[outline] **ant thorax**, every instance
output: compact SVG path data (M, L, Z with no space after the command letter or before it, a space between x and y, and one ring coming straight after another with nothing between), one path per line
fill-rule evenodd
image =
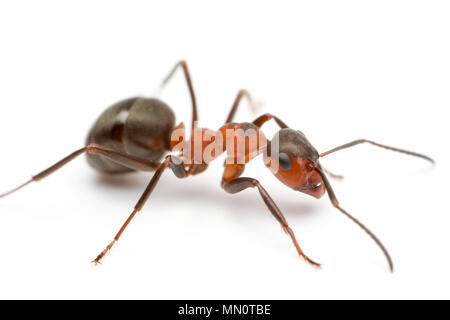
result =
M250 123L231 123L222 127L217 131L204 128L195 127L193 130L189 139L186 138L186 131L182 123L173 130L171 137L171 151L179 156L185 164L208 164L224 153L226 153L226 164L246 164L261 153L265 152L268 141L263 132L256 126Z

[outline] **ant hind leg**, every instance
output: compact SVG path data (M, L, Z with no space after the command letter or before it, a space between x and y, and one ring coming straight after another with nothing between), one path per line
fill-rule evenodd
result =
M141 159L96 145L91 144L74 152L56 163L47 169L34 176L29 180L23 184L5 193L0 195L0 198L5 197L21 189L31 183L39 181L54 173L56 171L82 154L86 152L101 155L132 169L146 171L154 171L160 166L159 162L153 162Z
M192 131L195 127L195 124L198 120L198 115L196 99L194 91L190 74L187 65L186 61L182 60L175 65L163 81L153 95L157 96L159 95L174 75L178 68L182 68L184 73L187 84L191 99L192 105L192 113L193 111L192 120Z

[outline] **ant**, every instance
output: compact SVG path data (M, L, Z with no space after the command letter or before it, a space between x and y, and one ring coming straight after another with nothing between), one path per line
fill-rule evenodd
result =
M0 196L2 198L34 182L44 179L83 153L87 153L88 163L98 171L111 174L125 173L135 171L151 171L155 172L131 214L110 243L106 247L92 262L98 264L118 240L135 215L141 210L155 188L164 171L169 168L179 178L184 178L201 173L207 169L209 163L227 150L228 155L221 183L222 188L227 192L232 194L240 192L248 188L256 188L269 210L292 241L299 255L313 266L320 267L320 265L308 257L302 250L293 232L281 211L258 180L248 177L241 177L247 163L262 153L265 164L284 185L317 198L327 192L333 206L364 230L375 242L385 255L392 273L393 263L388 252L378 238L365 226L340 206L326 174L334 175L325 171L318 159L334 152L364 143L418 157L435 163L430 157L417 153L387 146L368 140L357 140L319 154L302 132L289 128L282 120L271 114L264 114L251 123L236 123L232 122L241 100L245 97L251 102L251 98L247 91L241 90L237 95L224 125L217 131L197 127L198 114L196 100L190 75L186 62L182 61L177 63L161 84L160 90L166 85L180 67L183 70L191 98L192 110L191 140L187 142L184 138L185 128L183 122L175 127L175 115L171 108L159 99L138 97L121 101L108 108L100 116L88 134L86 145L35 176L25 183ZM209 159L197 160L197 152L193 155L186 155L185 148L195 147L193 138L198 132L201 138L200 153L214 146ZM235 152L230 150L236 146L237 138L231 133L236 130L245 130L252 133L245 136L245 144L244 153L240 156ZM272 140L268 140L261 131L263 124L273 119L280 128ZM179 139L172 139L172 134L178 130L182 133ZM256 143L253 149L249 147L252 137ZM204 141L207 135L213 138ZM224 140L219 142L220 134ZM182 154L173 155L177 152Z

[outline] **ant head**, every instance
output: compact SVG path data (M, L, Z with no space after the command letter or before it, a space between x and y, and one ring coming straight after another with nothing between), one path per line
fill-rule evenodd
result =
M277 132L268 146L268 151L264 158L266 166L270 168L274 175L285 185L293 189L310 195L316 198L320 198L325 192L325 185L323 180L317 169L320 168L319 161L319 154L317 151L306 138L302 132L288 128L284 128Z

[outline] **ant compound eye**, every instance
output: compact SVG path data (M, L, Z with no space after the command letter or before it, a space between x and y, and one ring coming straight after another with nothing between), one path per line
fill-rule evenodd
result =
M292 165L290 157L285 153L280 153L279 156L279 164L282 169L285 170L285 171L290 169Z

